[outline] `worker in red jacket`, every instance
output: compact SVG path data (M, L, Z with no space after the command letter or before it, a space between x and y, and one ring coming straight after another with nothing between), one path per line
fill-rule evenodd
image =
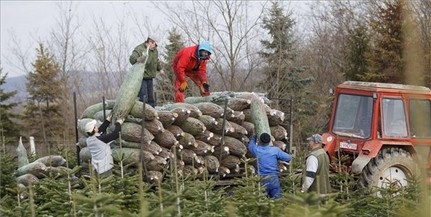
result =
M210 59L211 51L211 45L208 41L204 41L198 45L191 46L183 48L178 52L173 61L173 70L175 74L175 98L176 102L184 102L185 95L185 91L188 87L186 76L190 78L199 88L202 96L208 96L210 95L206 72L206 62Z

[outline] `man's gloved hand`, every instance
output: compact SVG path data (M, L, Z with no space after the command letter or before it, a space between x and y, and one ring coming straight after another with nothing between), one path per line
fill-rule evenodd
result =
M146 58L146 57L147 56L143 55L139 57L138 56L137 61L139 63L144 63Z
M163 75L165 74L165 73L163 69L162 69L158 72Z
M111 111L106 118L107 121L111 122L112 120L113 112Z
M118 119L115 121L121 125L124 123L124 118L119 118L121 119Z
M209 92L209 87L210 87L207 83L203 83L203 86L202 84L204 91L205 92Z
M210 94L209 89L209 85L206 83L202 83L199 88L200 88L201 95L204 96L209 96Z
M179 90L182 92L184 92L188 87L188 85L186 81L184 81L184 82L180 84Z

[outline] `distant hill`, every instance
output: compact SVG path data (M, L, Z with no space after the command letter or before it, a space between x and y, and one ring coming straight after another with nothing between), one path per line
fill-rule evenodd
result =
M21 75L23 76L10 77L6 77L5 82L1 87L5 92L17 91L17 93L11 100L11 101L18 102L25 102L28 95L26 89L26 84L27 80L25 75Z
M99 77L102 75L92 72L88 71L79 72L79 77L81 78L79 82L79 91L85 95L80 95L80 97L85 97L88 95L93 95L102 97L101 91L109 91L115 95L120 85L119 84L111 85L107 84ZM27 80L25 75L20 76L12 77L6 77L5 83L2 85L0 87L2 89L6 92L17 91L17 94L9 101L20 103L25 103L28 96L26 89L26 84ZM73 86L73 89L70 91L77 91L78 86ZM114 80L109 82L115 82Z

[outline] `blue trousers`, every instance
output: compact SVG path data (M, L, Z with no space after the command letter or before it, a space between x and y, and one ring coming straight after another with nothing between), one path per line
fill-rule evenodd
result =
M266 176L263 176L264 180L262 182L268 197L271 198L278 199L282 197L282 191L278 175L270 175Z
M146 103L152 106L153 107L155 107L156 104L154 96L153 83L153 79L151 78L147 79L143 79L142 81L140 90L138 94L139 100L139 101L144 102L144 95L146 98Z

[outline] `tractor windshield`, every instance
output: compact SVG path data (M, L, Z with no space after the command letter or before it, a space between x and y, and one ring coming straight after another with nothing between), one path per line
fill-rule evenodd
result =
M369 138L371 133L372 112L373 104L373 100L372 96L368 96L347 94L340 94L337 102L336 109L335 117L333 123L333 133L338 135L343 136L358 138Z

